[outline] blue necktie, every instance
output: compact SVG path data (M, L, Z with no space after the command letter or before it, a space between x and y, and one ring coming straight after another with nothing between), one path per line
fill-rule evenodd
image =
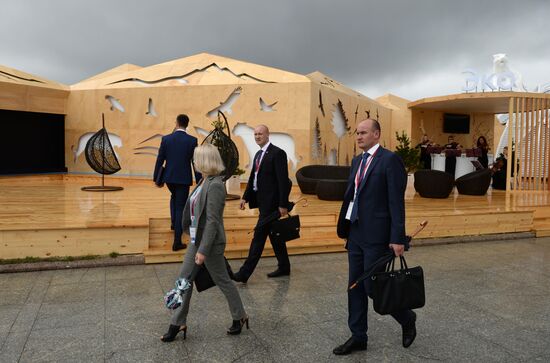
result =
M367 160L370 155L370 154L365 152L362 156L361 164L359 170L359 174L358 179L357 188L358 190L362 182L365 169L367 165ZM355 195L354 198L352 213L351 212L350 221L351 223L355 222L358 218L358 195Z

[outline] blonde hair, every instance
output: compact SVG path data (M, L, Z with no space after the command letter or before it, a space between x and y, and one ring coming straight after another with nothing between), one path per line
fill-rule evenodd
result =
M195 148L194 152L193 161L196 170L203 174L208 176L221 174L221 172L225 170L225 167L218 150L214 145L210 144L204 144Z

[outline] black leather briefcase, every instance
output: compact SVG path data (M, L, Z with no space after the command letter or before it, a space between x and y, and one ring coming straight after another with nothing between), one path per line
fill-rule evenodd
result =
M270 230L269 234L271 239L283 242L285 242L300 238L300 222L299 215L288 216L290 217L286 218L282 218L275 221L271 223Z
M166 167L162 166L157 174L154 179L155 184L159 187L163 187L164 185L163 179L163 175L165 171L165 168Z
M400 256L401 269L397 270L394 269L394 259L386 265L385 271L375 273L370 277L371 291L370 295L373 300L373 308L379 314L384 315L400 311L400 310L422 308L425 304L425 292L423 272L422 267L418 266L412 268L408 268L404 257Z

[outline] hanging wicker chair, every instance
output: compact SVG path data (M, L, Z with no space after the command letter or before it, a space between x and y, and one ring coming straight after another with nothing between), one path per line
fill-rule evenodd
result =
M225 167L223 174L224 176L223 180L226 181L234 174L238 166L239 157L239 153L235 143L231 140L228 122L222 111L218 111L218 120L213 131L208 134L202 143L208 143L217 147ZM239 199L240 196L228 194L226 199ZM224 128L226 128L228 134L224 134ZM223 123L220 118L220 115L224 118Z
M88 141L85 148L85 155L87 163L93 170L102 175L102 182L101 186L92 186L82 187L81 189L85 191L114 191L123 190L123 187L113 186L104 186L104 176L113 174L121 170L121 167L108 136L108 133L104 124L104 116L102 113L102 128L93 135Z

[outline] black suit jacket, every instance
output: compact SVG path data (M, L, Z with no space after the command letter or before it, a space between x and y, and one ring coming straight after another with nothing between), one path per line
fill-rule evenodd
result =
M165 169L160 182L189 185L193 184L192 177L192 161L194 150L197 145L197 139L183 131L176 131L163 137L161 143L158 154L153 175L155 180L157 180L157 176L160 171L163 164L166 161ZM201 174L195 171L195 176L197 183L201 178Z
M289 185L287 156L285 151L270 143L260 165L257 180L257 191L253 191L254 172L254 168L251 172L246 189L242 198L249 203L250 209L258 208L261 216L265 216L276 211L279 207L288 208L289 202L288 198L290 192ZM252 161L253 168L256 163L256 159Z
M396 154L380 146L373 159L359 188L357 197L359 202L358 215L358 227L363 237L361 243L370 244L386 244L390 243L407 244L407 239L405 235L405 214L404 195L407 183L407 175L401 158ZM352 160L351 170L346 191L341 209L337 229L338 235L342 238L348 238L349 221L344 218L349 204L353 200L355 184L355 177L361 162L361 154Z

